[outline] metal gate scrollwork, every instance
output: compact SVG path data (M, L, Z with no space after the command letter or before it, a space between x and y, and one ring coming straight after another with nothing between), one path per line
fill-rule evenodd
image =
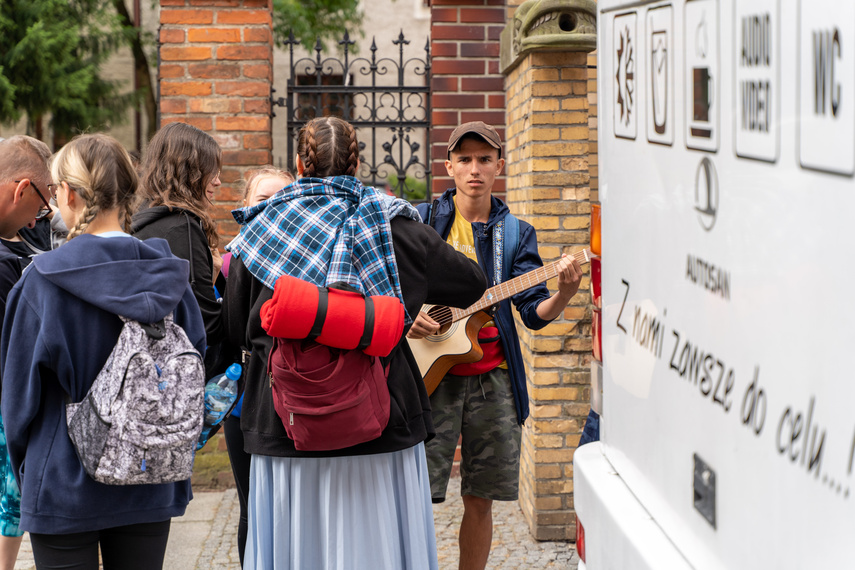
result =
M335 115L348 121L356 128L360 150L360 166L357 175L364 184L386 190L414 202L429 199L430 189L429 145L430 113L430 46L428 38L424 47L424 59L406 56L405 49L410 43L401 31L397 39L392 41L398 52L396 58L379 56L376 40L372 40L369 57L353 57L352 47L355 43L346 32L338 43L343 54L341 59L325 56L320 41L315 42L314 57L299 57L295 62L295 49L300 43L292 35L284 44L290 52L290 76L288 80L286 97L271 98L271 104L287 108L288 150L288 165L293 172L297 133L313 117Z

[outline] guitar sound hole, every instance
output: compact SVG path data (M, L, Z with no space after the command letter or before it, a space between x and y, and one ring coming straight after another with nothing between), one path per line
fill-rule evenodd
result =
M451 326L452 322L452 313L450 307L438 306L434 306L429 309L428 314L432 319L441 324L440 330L436 334L443 334L447 332Z

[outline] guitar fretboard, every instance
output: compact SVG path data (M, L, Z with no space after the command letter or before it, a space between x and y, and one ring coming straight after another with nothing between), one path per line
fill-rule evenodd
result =
M479 301L467 308L463 309L448 307L444 307L439 311L431 311L432 318L441 325L449 324L467 317L477 312L488 308L516 294L555 277L558 273L558 266L561 260L556 261L520 276L489 288ZM570 255L582 264L589 262L591 253L588 248Z

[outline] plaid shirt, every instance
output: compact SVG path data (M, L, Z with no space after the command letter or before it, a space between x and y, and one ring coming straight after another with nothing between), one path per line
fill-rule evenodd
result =
M321 178L303 178L286 187L266 201L251 207L234 210L232 214L241 227L240 234L225 248L241 258L251 274L272 290L277 279L286 274L322 286L343 281L365 294L396 296L403 301L391 237L390 219L399 214L420 221L420 216L414 207L406 201L382 194L373 188L363 186L358 179L348 176ZM413 322L407 315L407 323Z

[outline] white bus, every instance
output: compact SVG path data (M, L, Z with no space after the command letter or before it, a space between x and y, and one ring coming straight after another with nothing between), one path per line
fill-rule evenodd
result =
M592 371L595 407L601 414L600 441L579 447L574 458L575 505L579 521L579 553L588 569L672 569L855 568L855 303L855 2L847 0L678 0L672 2L598 1L598 69L601 244L601 298L595 300L596 358Z

